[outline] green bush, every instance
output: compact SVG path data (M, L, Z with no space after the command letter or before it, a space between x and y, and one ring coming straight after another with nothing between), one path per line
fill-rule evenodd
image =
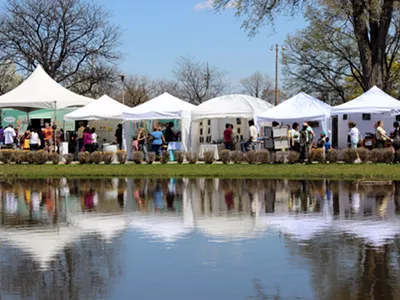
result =
M235 150L237 151L232 151L230 155L230 157L231 161L235 164L238 164L243 162L243 152L239 151Z
M26 160L26 152L24 151L13 151L12 155L11 156L11 160L9 161L16 163L16 164L20 164Z
M336 149L332 149L334 148L330 149L327 153L326 151L326 160L330 162L331 163L337 163L339 159L339 151Z
M16 150L6 149L2 149L4 150L0 150L0 161L5 164L9 164L11 162L12 156L15 151Z
M43 150L39 150L39 151L34 152L33 159L34 157L34 162L37 164L45 164L48 160L49 156L48 152L47 152Z
M342 158L344 162L350 164L354 163L354 162L357 158L357 150L355 149L349 148L342 150Z

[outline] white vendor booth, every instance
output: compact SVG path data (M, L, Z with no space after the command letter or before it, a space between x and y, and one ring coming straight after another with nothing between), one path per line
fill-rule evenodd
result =
M97 100L64 116L65 122L72 121L89 120L88 126L96 128L96 133L98 137L98 141L99 147L106 151L117 152L117 145L111 145L114 140L114 135L118 124L122 122L122 116L123 112L129 110L129 107L113 99L106 95L105 95ZM126 149L126 143L124 139L123 144L123 149Z
M338 115L338 144L339 148L347 148L348 122L351 121L355 122L363 137L365 137L367 133L375 133L374 123L379 120L384 121L384 127L388 134L392 129L392 124L400 115L400 101L392 97L381 90L375 86L355 99L332 108L332 115Z
M214 151L216 159L219 159L219 151L224 150L223 139L223 134L226 123L233 124L234 128L234 134L241 139L247 139L249 134L248 121L253 118L256 124L256 116L272 108L273 105L263 100L246 95L234 94L211 99L201 104L192 110L191 146L192 151L200 152L200 158L205 151ZM240 148L240 144L237 142L235 146L238 151Z
M31 75L26 80L13 90L1 96L0 97L0 108L14 108L23 111L29 112L38 109L48 109L53 110L71 107L79 107L84 106L94 101L93 99L76 94L63 87L49 76L40 65L39 65Z
M329 137L331 134L331 106L305 93L302 92L285 101L273 108L257 116L257 120L259 123L276 121L281 123L281 125L285 125L289 124L292 128L292 123L296 122L300 124L300 129L303 122L314 121L315 123L313 130L318 138L321 132L325 132Z
M195 106L187 102L177 98L168 93L164 93L140 105L123 112L124 126L126 139L131 141L135 133L134 123L146 121L169 120L180 120L181 143L173 143L173 145L168 145L169 150L179 150L188 151L189 147L189 132L191 120L191 111ZM131 143L127 143L128 156L131 157L132 148Z

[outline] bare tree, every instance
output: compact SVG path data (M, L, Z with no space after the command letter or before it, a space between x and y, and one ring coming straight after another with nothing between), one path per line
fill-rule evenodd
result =
M134 107L143 103L150 99L149 92L149 88L150 82L147 77L143 76L133 75L135 76L129 76L125 79L124 90L124 101L126 106ZM117 83L114 87L115 91L113 95L116 100L122 102L122 85L120 88Z
M15 64L11 63L7 63L5 62L0 64L0 95L4 94L18 86L22 81L22 76L19 76L16 72Z
M0 61L15 63L19 71L30 74L39 63L49 75L57 81L81 94L88 94L99 85L109 79L113 64L120 58L116 48L119 44L120 36L119 28L109 23L110 14L93 1L79 0L7 0L0 18Z
M225 92L229 89L229 85L225 78L225 74L217 69L216 67L210 67L206 64L195 61L194 58L188 57L180 57L177 62L177 65L173 73L180 86L182 93L182 99L194 104L199 104L205 101L223 94Z
M164 93L168 93L178 98L182 98L182 91L180 87L178 82L172 80L160 79L156 79L158 80L153 80L150 84L149 90L149 94L151 98L154 98Z
M268 75L264 75L260 72L256 72L254 73L248 77L241 79L240 82L245 90L243 92L250 95L251 96L266 100L265 99L264 97L265 95L265 91L269 91L273 88L273 84L271 79L270 79Z

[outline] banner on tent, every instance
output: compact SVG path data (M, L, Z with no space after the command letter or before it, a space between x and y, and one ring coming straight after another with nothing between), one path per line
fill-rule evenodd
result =
M392 109L390 112L391 116L393 116L400 115L400 109Z

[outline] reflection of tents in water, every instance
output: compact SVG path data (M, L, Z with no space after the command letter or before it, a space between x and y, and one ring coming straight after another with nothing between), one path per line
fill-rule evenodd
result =
M388 243L388 241L392 240L398 235L400 235L400 222L396 221L372 220L366 220L358 221L348 220L346 221L340 221L336 224L336 228L341 232L345 232L350 235L356 236L356 237L364 239L367 243L377 247L382 246Z
M191 232L194 226L193 221L193 212L191 200L187 196L186 191L184 191L183 198L183 219L175 214L170 214L166 213L160 214L156 214L145 216L135 215L130 223L130 227L151 237L157 240L160 240L164 242L174 242Z
M119 235L126 227L127 224L125 220L125 216L120 214L113 215L111 214L100 214L88 213L82 215L78 217L73 217L73 222L85 233L91 234L94 233L100 234L103 238L105 240L109 242L115 237Z
M279 231L289 235L294 239L301 240L308 240L319 234L332 228L332 220L322 216L315 216L309 217L302 215L298 217L294 215L285 215L283 216L268 216L263 218L264 224L271 228Z
M78 238L79 234L77 231L69 227L61 227L57 229L9 229L2 229L0 232L0 240L6 241L8 243L12 246L20 249L27 253L40 263L41 268L47 268L49 263L54 260L58 253L68 245L73 242Z

